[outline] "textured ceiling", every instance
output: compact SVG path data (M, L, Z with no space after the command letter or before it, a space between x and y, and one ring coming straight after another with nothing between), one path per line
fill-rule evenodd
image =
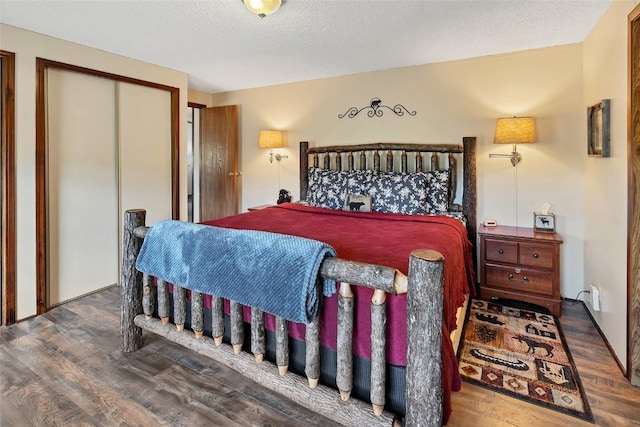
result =
M249 12L239 0L61 1L26 1L0 0L0 22L133 58L183 71L189 74L189 87L208 92L220 92L473 57L551 46L582 42L610 4L612 0L446 0L287 0L276 14L261 19Z

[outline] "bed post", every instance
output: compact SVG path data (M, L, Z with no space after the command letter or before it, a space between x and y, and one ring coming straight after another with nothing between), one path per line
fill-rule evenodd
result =
M463 160L464 164L463 169L463 180L464 184L462 205L464 214L466 218L467 230L469 240L472 246L472 253L473 271L477 271L477 201L477 186L476 163L476 137L463 137L463 145L464 151Z
M307 197L308 179L308 156L307 152L309 144L309 141L301 141L299 149L300 161L300 169L299 173L300 179L300 200L304 201Z
M135 209L125 211L123 230L124 228L122 257L121 296L122 300L121 309L121 350L125 352L132 352L138 349L142 346L142 329L134 324L134 320L135 316L143 313L142 302L143 295L142 278L142 273L136 270L135 266L136 260L142 245L142 239L135 236L134 231L137 227L145 225L146 211L142 209Z
M408 282L407 305L407 353L406 388L406 426L441 426L443 418L442 375L442 356L443 288L444 279L443 272L444 259L440 253L433 250L419 249L413 251L410 256Z

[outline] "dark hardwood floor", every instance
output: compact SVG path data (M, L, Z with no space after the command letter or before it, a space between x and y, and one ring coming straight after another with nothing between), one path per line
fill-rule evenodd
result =
M145 347L134 353L126 354L119 352L119 289L113 287L52 309L47 314L0 329L0 426L51 426L55 425L136 426L160 425L189 426L330 426L332 422L246 379L239 374L207 358L145 331ZM631 387L621 373L582 306L565 303L561 323L598 425L603 426L640 426L640 389ZM464 383L463 390L453 396L454 411L448 426L588 426L593 424Z
M119 288L113 287L54 308L44 315L0 329L0 425L5 426L90 426L330 426L332 422L246 379L240 374L205 357L145 331L145 345L141 350L127 354L120 352L119 323Z

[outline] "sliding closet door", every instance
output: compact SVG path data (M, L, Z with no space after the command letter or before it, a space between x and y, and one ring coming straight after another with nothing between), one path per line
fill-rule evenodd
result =
M118 282L118 191L116 129L116 83L110 80L67 71L49 69L47 73L47 96L46 111L47 133L47 158L48 284L48 306L52 306Z
M144 208L147 212L146 222L149 226L159 220L172 219L171 168L171 96L169 92L149 87L125 83L118 83L118 115L120 163L119 171L121 203L120 219L127 209Z

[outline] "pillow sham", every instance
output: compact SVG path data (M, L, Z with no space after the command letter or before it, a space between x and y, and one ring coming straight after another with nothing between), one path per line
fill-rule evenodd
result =
M443 213L449 211L449 172L448 168L443 170L436 170L425 172L427 183L426 213L432 214Z
M372 198L372 211L378 212L408 214L422 214L426 213L427 198L427 179L425 174L408 174L389 172L382 173L374 174L368 193Z
M347 182L348 172L342 171L339 172L326 169L316 168L310 168L308 174L308 183L307 200L310 206L334 209L342 209L344 204L345 197L347 193Z
M348 172L347 183L347 188L349 193L354 194L366 195L368 194L375 176L376 176L375 172L371 170L353 170Z

